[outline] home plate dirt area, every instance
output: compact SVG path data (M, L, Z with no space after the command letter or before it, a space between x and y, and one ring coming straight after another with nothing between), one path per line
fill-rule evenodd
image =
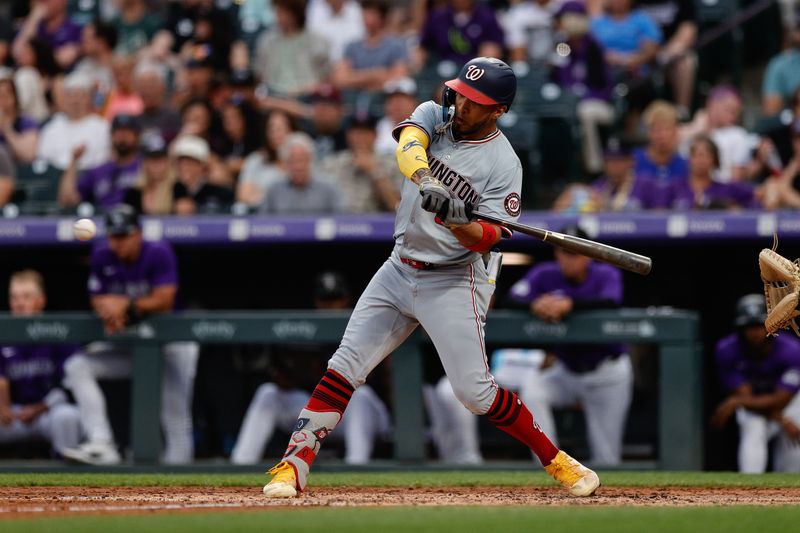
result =
M786 505L800 505L800 487L768 488L725 487L721 488L649 487L601 487L595 496L588 498L572 498L560 487L394 487L388 488L352 487L311 487L301 497L285 500L272 500L263 496L260 487L67 487L0 487L0 519L30 516L55 515L174 512L201 510L263 510L267 508L381 506L593 506L648 506L675 507L679 506Z

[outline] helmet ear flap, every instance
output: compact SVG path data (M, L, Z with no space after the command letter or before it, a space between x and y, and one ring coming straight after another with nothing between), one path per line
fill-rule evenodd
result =
M455 100L456 92L452 89L448 87L444 87L442 94L442 109L443 121L447 122L448 118L449 110L451 106L455 105Z

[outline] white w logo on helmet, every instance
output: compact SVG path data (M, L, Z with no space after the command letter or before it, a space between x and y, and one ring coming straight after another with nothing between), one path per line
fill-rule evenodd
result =
M470 65L467 69L465 76L466 80L475 81L481 78L484 74L484 69L479 68L474 65Z

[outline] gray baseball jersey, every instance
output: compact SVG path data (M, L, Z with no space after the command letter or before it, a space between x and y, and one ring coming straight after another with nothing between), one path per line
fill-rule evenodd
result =
M520 213L520 196L522 180L521 164L510 143L499 130L481 140L454 140L450 124L442 122L442 107L431 100L418 106L410 118L400 123L394 130L394 136L398 139L401 129L412 124L426 132L430 141L427 153L431 171L454 196L474 204L480 211L510 220L517 220ZM469 264L477 259L478 254L465 249L448 229L435 223L433 216L422 208L418 185L406 179L401 192L401 201L396 217L394 237L396 242L395 251L400 256L435 264Z
M434 343L456 396L475 414L484 414L489 410L497 393L497 387L488 369L483 333L485 317L494 287L488 280L488 273L480 255L461 246L449 230L435 223L433 214L422 209L418 186L408 179L403 186L401 203L397 216L393 254L376 273L360 298L350 319L340 346L327 364L356 387L362 384L371 370L409 336L421 324ZM419 106L408 120L398 125L396 133L404 126L413 125L425 131L430 139L428 155L431 170L454 195L473 202L483 211L512 220L518 218L520 209L521 165L506 138L498 130L481 141L454 140L449 125L440 121L441 107L431 101ZM416 269L402 262L401 257L434 264L433 269Z

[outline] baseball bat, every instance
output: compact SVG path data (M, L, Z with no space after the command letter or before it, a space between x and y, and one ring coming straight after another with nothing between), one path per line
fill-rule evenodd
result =
M472 217L505 227L514 231L526 234L563 249L593 258L641 275L646 275L650 273L652 266L651 258L594 241L505 220L494 216L479 212L473 210Z

